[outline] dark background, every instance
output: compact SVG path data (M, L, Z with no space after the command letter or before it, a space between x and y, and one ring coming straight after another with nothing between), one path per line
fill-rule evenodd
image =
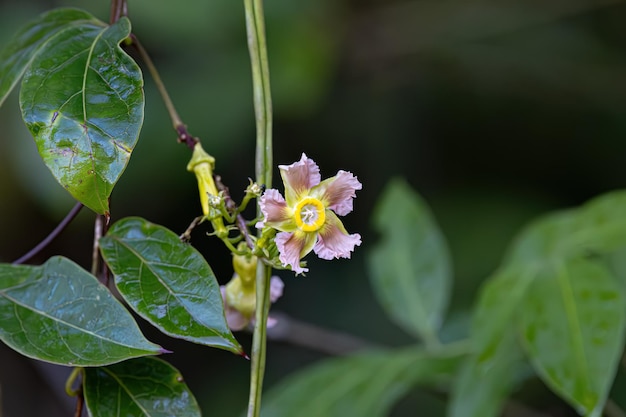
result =
M369 224L374 204L385 183L393 176L403 176L428 201L449 242L455 265L455 282L447 329L450 338L462 337L477 287L493 271L511 238L531 217L549 210L576 205L593 196L626 185L626 2L618 0L296 0L267 0L266 13L275 120L275 164L292 164L304 151L320 165L323 177L333 176L338 169L350 170L364 183L351 214L343 219L348 231L361 233L364 242L350 261L325 262L309 256L310 273L305 278L282 272L286 294L274 308L298 319L382 345L397 346L413 341L387 319L371 293L364 260L376 237ZM254 171L254 127L250 71L241 2L229 0L129 0L129 9L134 31L149 50L185 123L217 160L217 170L238 200ZM112 195L112 220L135 214L180 233L200 211L195 178L184 169L191 154L177 139L152 81L146 74L146 115L141 137L125 173ZM26 252L55 227L74 203L45 168L19 115L17 88L0 109L0 262L10 262ZM225 352L168 339L146 326L145 335L176 353L166 358L180 369L207 415L234 416L246 406L249 362ZM72 401L63 394L63 380L69 370L33 363L0 344L0 382L4 416L71 416ZM104 1L0 1L0 47L6 44L15 29L45 10L64 5L80 6L107 21L109 4ZM89 268L94 216L85 209L67 231L32 263L60 253ZM299 367L326 356L322 351L270 341L266 382L268 387ZM204 236L204 230L193 234L193 243L204 253L222 284L232 274L228 252ZM403 401L393 415L440 415L442 400L417 394ZM571 412L534 380L525 399L535 407L558 417ZM250 335L240 334L240 341L249 347ZM281 185L276 171L274 186Z

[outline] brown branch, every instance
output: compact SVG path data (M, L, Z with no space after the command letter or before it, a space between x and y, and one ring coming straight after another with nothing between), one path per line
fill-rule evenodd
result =
M81 417L83 409L84 403L84 398L83 393L81 388L76 396L77 400L76 401L76 405L74 415L74 417Z
M66 216L56 227L52 232L37 245L23 256L13 262L14 265L22 264L26 262L36 255L53 241L71 222L77 215L83 207L83 203L77 203Z
M123 16L128 16L127 1L125 0L112 0L111 3L110 24L114 24Z

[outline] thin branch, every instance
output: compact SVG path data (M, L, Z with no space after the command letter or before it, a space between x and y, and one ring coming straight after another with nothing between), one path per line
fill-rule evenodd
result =
M76 409L75 407L74 417L81 417L82 415L83 408L84 404L84 397L81 389L79 393L77 394L76 399Z
M185 125L182 121L174 105L155 65L147 51L143 46L135 35L131 33L132 46L136 49L149 71L165 105L172 122L173 127L176 131L178 136L178 141L193 150L195 144L199 142L199 139L189 134Z
M115 23L123 16L128 16L127 4L127 0L112 0L111 2L110 25Z
M18 259L13 262L14 265L22 264L26 262L36 255L53 241L71 222L77 215L83 207L83 203L77 203L70 211L66 216L56 227L53 231L36 246L24 255Z
M272 311L271 316L277 323L266 331L268 340L278 341L306 348L315 351L334 356L345 356L361 350L376 349L384 348L382 346L343 332L328 329L295 319L284 313Z

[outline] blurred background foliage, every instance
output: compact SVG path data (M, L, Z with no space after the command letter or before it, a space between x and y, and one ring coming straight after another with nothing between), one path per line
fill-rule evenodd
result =
M364 242L350 261L326 262L309 257L310 273L305 278L282 272L287 292L274 308L296 319L355 336L375 344L397 346L410 342L409 336L390 322L376 303L366 277L365 262L368 245L377 238L369 223L375 200L390 177L403 175L429 204L448 241L456 271L447 333L450 340L463 336L477 287L496 266L513 234L532 217L547 210L576 205L597 194L626 185L626 49L626 0L267 0L266 15L275 117L275 163L288 165L305 152L319 164L325 177L343 169L354 172L365 185L355 202L355 212L343 220L349 231L361 233ZM217 170L237 200L254 171L254 127L250 73L241 2L226 0L129 0L129 11L134 31L152 55L185 123L217 160ZM199 211L195 178L184 169L191 153L176 142L174 133L151 79L146 75L146 115L141 137L128 167L112 196L113 220L136 214L181 233ZM50 231L73 205L73 201L48 173L19 114L16 91L0 110L0 262L10 262L27 251ZM247 402L248 362L231 354L167 339L146 327L146 335L177 353L166 358L182 371L204 410L216 409L210 415L231 416L240 412ZM0 345L0 382L5 416L67 415L73 404L63 394L64 370L33 363ZM107 1L0 0L0 45L4 45L19 26L45 10L66 5L81 7L108 21ZM39 263L54 254L63 254L86 266L90 263L93 215L85 210L68 230L34 262ZM323 352L279 342L270 342L266 383L270 386L298 368L327 356ZM228 252L205 237L204 230L195 232L192 243L201 249L223 284L232 274ZM396 406L394 416L440 415L443 399L416 392ZM548 415L571 415L571 411L533 379L523 389L525 399ZM240 340L248 347L251 337L241 333Z

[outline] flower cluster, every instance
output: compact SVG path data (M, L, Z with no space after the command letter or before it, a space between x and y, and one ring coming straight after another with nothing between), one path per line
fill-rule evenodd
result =
M338 217L348 214L353 208L353 200L356 196L356 191L361 189L362 185L352 173L341 170L336 175L321 182L319 166L303 153L300 160L290 165L280 165L279 167L285 190L285 198L275 189L267 189L259 201L264 219L255 225L259 228L271 227L279 231L274 240L279 252L279 259L285 267L289 266L297 274L309 271L300 265L300 260L313 250L321 259L349 258L355 247L361 244L360 234L349 234Z

